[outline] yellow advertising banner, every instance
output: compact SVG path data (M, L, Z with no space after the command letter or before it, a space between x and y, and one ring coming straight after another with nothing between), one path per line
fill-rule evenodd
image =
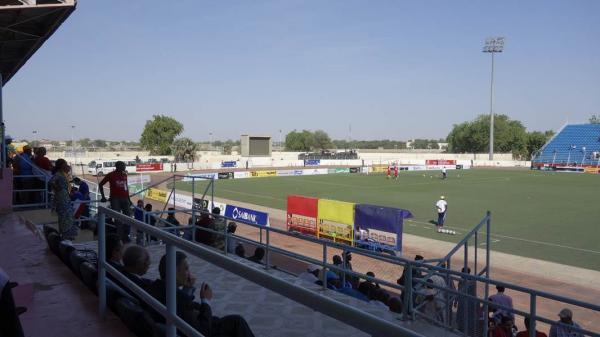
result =
M585 167L585 169L584 169L586 173L591 173L598 174L600 173L600 169L599 168L589 167Z
M150 199L162 202L166 202L168 198L168 194L169 192L154 188L150 188L146 193L146 197Z
M277 172L273 170L269 170L271 171L251 171L251 177L267 177L276 176L277 174Z
M386 165L373 165L372 170L372 172L377 173L382 173L387 172L388 166Z
M335 242L340 241L346 242L352 244L353 240L354 224L354 203L323 199L319 199L318 204L318 221L317 236L331 239Z

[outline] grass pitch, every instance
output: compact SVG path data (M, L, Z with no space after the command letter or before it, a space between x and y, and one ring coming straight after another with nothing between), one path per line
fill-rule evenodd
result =
M592 269L600 270L600 176L589 174L556 173L524 170L502 170L480 169L449 171L448 180L441 180L439 172L401 172L398 180L388 180L382 175L340 174L305 176L257 178L230 180L219 180L215 182L215 196L281 209L286 209L286 195L297 194L360 203L365 203L409 209L415 218L405 223L403 232L436 239L456 242L483 218L487 210L492 211L492 249L503 252ZM431 222L437 218L434 206L440 195L446 196L448 203L446 226L456 229L459 235L451 236L435 233ZM176 188L191 191L191 183L179 182ZM197 192L203 183L197 182Z

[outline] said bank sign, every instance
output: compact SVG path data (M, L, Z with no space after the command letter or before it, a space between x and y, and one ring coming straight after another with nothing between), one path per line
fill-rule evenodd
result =
M264 226L268 226L268 213L258 211L237 206L233 205L227 205L225 209L225 216L234 220L241 222L258 225Z

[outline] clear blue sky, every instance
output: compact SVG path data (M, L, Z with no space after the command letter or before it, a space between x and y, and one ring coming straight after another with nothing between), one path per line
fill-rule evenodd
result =
M496 56L496 111L522 121L529 130L557 129L565 122L585 122L591 114L600 112L600 1L353 1L150 1L82 0L70 18L4 88L4 111L9 133L18 138L31 136L33 130L39 130L39 138L71 139L70 125L77 125L75 137L138 140L145 121L156 113L171 115L185 124L184 135L196 140L207 140L211 131L214 139L238 139L240 134L270 134L277 140L280 128L285 133L294 129L324 129L334 138L347 138L350 123L353 139L400 139L445 137L453 125L489 112L490 55L480 52L486 36L505 35L505 52Z

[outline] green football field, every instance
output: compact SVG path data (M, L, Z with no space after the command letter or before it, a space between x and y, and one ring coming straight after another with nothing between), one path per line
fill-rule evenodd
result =
M308 176L272 177L215 181L215 196L281 209L286 209L286 195L295 194L408 209L415 217L405 223L403 232L441 240L457 241L483 218L487 210L492 211L492 249L503 252L593 269L600 270L600 176L589 174L559 173L509 169L503 170L480 169L474 170L449 171L449 179L441 180L438 172L401 172L399 180L388 180L382 175L338 174ZM448 203L446 226L456 229L459 235L452 236L435 233L431 222L437 218L434 206L440 195L446 196ZM179 182L176 188L191 191L191 183ZM201 184L196 182L198 191Z

